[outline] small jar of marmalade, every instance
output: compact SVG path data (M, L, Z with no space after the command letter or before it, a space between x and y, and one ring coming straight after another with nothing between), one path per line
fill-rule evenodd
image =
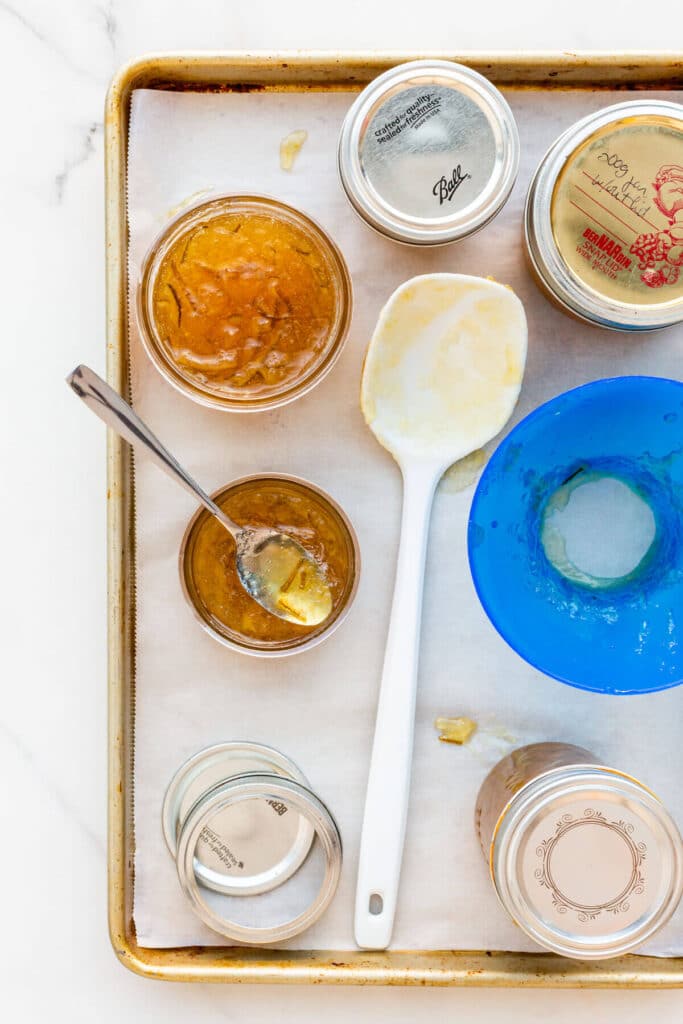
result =
M220 643L243 653L260 656L279 656L296 653L315 646L334 632L348 614L357 589L360 570L360 557L357 539L351 523L338 505L319 488L298 478L279 474L242 477L211 495L213 499L237 524L273 527L295 539L312 555L323 570L332 596L333 606L330 615L317 626L306 626L276 617L264 609L246 591L237 577L233 540L221 524L205 510L200 508L189 523L181 545L179 567L183 592L200 624Z
M224 410L254 411L279 407L306 393L330 371L342 349L351 316L352 294L350 277L341 253L322 228L303 213L279 201L261 196L232 195L212 199L182 213L168 225L144 259L138 294L138 322L144 347L159 371L175 387L199 403Z

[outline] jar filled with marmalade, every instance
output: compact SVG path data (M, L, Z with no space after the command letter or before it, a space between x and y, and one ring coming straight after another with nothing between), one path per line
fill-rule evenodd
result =
M271 474L241 478L212 495L213 500L239 525L272 527L296 540L316 561L323 572L332 597L331 615L317 625L307 626L276 617L261 606L246 592L237 575L233 538L218 521L201 507L189 523L181 546L179 567L183 591L199 623L218 641L234 650L258 656L281 656L309 649L328 637L341 623L350 609L357 588L360 569L360 556L355 532L341 508L325 493L308 482L286 475Z
M226 196L202 203L176 218L156 241L144 261L138 293L138 320L144 345L155 366L170 383L199 403L226 410L249 411L278 407L306 393L328 373L341 352L351 316L351 281L341 253L321 228L303 213L281 202L261 196Z

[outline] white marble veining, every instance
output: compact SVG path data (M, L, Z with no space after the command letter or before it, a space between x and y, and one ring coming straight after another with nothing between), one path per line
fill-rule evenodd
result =
M0 1000L6 1019L30 1022L51 1020L118 1022L123 1019L166 1022L281 1019L345 1021L352 1017L416 1022L437 1015L480 1021L574 1020L581 1012L603 1022L680 1018L683 996L675 992L635 993L221 987L153 984L125 972L110 950L106 924L105 466L103 433L69 395L62 379L78 360L104 368L103 97L115 67L145 51L186 48L433 48L469 49L666 48L675 44L671 24L650 16L633 0L623 0L618 10L577 0L564 18L534 0L515 5L492 0L485 10L438 1L419 9L411 0L345 0L343 18L319 0L195 0L189 5L173 0L0 0L0 74L4 146L0 170L0 263L3 369L0 402L3 474L4 582L0 607L3 658L0 745L3 892L0 943Z

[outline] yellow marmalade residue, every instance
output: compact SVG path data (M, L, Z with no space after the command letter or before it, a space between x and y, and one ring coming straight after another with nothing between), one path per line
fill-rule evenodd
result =
M307 138L307 132L304 130L295 130L282 139L280 145L280 166L282 170L288 171L292 170L296 159Z
M477 728L476 723L470 719L465 717L458 717L452 718L444 717L440 717L435 720L435 727L440 733L439 740L460 745L468 742L475 732Z
M223 526L207 513L199 517L186 548L184 570L187 589L200 615L219 632L238 642L242 640L279 643L303 637L321 627L300 625L277 617L262 608L244 589L237 575L234 542ZM218 499L218 504L239 525L272 527L296 540L317 562L323 571L332 596L332 616L348 594L349 578L353 570L347 537L340 522L323 501L306 489L292 482L273 479L249 481L230 490Z
M155 328L167 355L181 374L198 386L242 398L264 397L284 390L308 374L325 354L336 321L337 291L328 258L316 236L281 216L245 211L233 211L213 215L194 223L176 239L162 259L154 284L152 302Z
M441 483L441 491L449 493L457 493L467 489L475 482L487 460L487 453L481 449L477 449L469 455L454 463L445 473Z
M520 390L526 357L527 327L523 305L510 289L485 279L453 274L430 274L410 280L396 290L382 310L366 354L361 385L361 407L364 418L382 445L399 458L407 455L453 462L481 447L502 429L512 412Z

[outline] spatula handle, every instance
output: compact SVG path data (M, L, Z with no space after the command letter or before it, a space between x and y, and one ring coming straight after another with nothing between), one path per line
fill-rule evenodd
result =
M404 493L400 543L390 623L383 668L362 830L355 913L355 938L359 946L366 949L384 949L390 944L396 907L409 799L424 571L431 508L436 485L441 474L431 466L416 464L404 469Z

